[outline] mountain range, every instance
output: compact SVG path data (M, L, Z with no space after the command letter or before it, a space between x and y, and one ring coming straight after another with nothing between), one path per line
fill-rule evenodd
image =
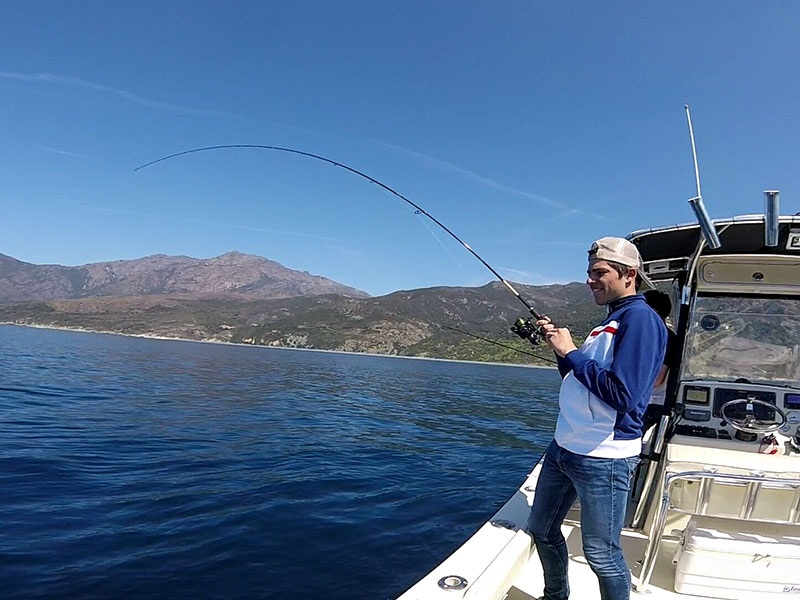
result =
M508 331L518 317L528 317L525 307L499 282L479 287L438 287L396 292L378 298L325 278L285 268L278 263L260 257L233 252L209 259L156 255L140 259L90 264L78 267L33 265L0 254L0 322L163 337L285 347L534 364L553 359L551 352L539 347L540 360L525 353L538 351ZM556 323L570 327L576 337L583 337L605 313L595 305L585 284L573 284L517 287L521 295L539 311L550 315Z
M39 300L58 300L105 296L142 296L172 294L244 294L254 298L282 298L331 293L357 297L368 297L366 293L325 278L286 268L278 263L259 256L232 252L208 259L198 259L182 256L153 255L138 259L94 263L75 267L31 264L0 254L0 303Z

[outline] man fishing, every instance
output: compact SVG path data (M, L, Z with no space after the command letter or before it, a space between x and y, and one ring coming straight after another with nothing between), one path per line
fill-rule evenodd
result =
M559 370L563 378L559 398L560 409L554 438L545 454L527 527L532 536L543 567L545 583L543 600L566 600L569 596L567 547L560 526L576 498L580 499L582 540L585 557L599 581L602 600L622 600L630 597L630 572L620 548L620 537L632 475L640 454L642 417L649 400L653 384L663 363L667 334L664 323L637 292L637 279L642 265L639 251L629 240L607 237L594 242L590 248L587 281L597 305L607 305L609 313L606 319L591 331L580 348L576 347L568 329L555 327L547 316L537 322L557 357Z

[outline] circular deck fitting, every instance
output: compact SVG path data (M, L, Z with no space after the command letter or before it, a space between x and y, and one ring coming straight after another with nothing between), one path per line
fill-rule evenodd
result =
M527 486L522 489L526 492L535 492L535 486Z
M449 575L451 576L446 576L440 579L438 582L439 587L445 590L452 591L465 589L467 585L467 580L463 577L456 575Z
M700 323L701 328L706 331L714 331L720 326L720 322L719 318L715 315L706 315L701 318Z

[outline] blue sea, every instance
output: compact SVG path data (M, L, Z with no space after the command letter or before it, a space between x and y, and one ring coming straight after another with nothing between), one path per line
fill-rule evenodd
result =
M557 408L558 374L554 370L133 338L0 325L0 599L194 599L339 598L367 600L395 598L458 547L513 494L551 439Z

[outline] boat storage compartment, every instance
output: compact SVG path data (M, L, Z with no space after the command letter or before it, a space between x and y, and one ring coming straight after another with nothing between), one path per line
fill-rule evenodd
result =
M689 521L675 556L675 591L682 594L696 595L708 598L757 599L800 597L800 526L695 515Z

